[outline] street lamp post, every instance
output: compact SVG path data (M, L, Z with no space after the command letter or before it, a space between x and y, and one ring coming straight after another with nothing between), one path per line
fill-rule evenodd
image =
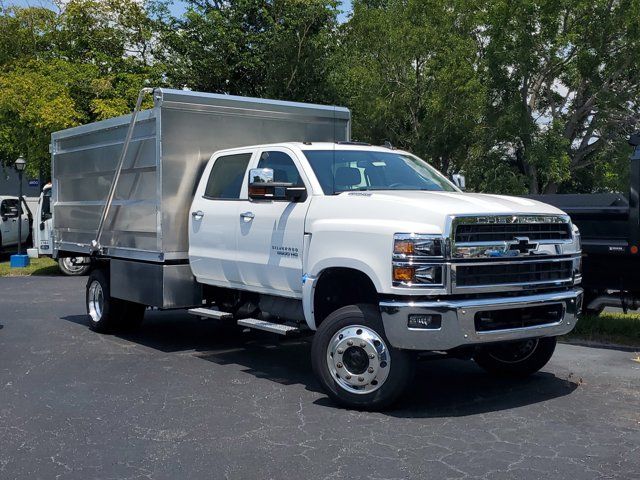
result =
M22 155L15 161L14 166L18 173L19 181L19 195L18 218L18 255L22 255L22 213L23 191L23 172L26 166L26 162Z
M10 264L12 268L23 268L29 266L29 259L27 255L22 255L22 226L23 220L22 216L23 208L22 210L23 196L23 184L22 186L23 174L26 166L26 162L22 155L15 161L14 167L18 173L19 181L19 193L18 216L18 252L10 257Z

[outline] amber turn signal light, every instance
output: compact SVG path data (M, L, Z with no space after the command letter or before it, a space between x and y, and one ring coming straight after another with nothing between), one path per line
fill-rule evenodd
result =
M394 281L401 282L413 282L414 278L415 269L412 267L393 267L393 277Z
M394 247L394 253L399 254L411 255L414 254L414 242L411 240L396 240Z

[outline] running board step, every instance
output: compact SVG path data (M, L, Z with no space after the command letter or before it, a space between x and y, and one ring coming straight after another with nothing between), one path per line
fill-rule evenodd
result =
M197 316L215 319L225 320L233 318L233 315L227 312L206 308L194 308L188 310L188 313Z
M298 328L293 326L282 324L274 323L262 320L249 318L237 320L237 324L244 327L265 331L282 335L286 335L301 332Z

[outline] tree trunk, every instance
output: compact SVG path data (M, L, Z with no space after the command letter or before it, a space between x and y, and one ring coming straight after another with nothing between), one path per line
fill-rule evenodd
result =
M529 194L537 194L539 193L537 173L537 168L533 165L527 165L527 176L529 180Z
M557 182L549 182L544 189L544 194L556 194L559 186Z

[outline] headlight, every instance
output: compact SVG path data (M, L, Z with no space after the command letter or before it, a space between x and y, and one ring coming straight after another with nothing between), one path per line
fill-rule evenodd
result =
M442 237L431 235L407 233L394 234L394 258L399 258L403 259L408 258L418 259L423 258L444 258L444 243Z
M393 262L393 286L439 287L444 286L444 267L442 263L430 263L438 259L444 259L445 245L442 237L435 235L408 233L399 233L394 235Z

